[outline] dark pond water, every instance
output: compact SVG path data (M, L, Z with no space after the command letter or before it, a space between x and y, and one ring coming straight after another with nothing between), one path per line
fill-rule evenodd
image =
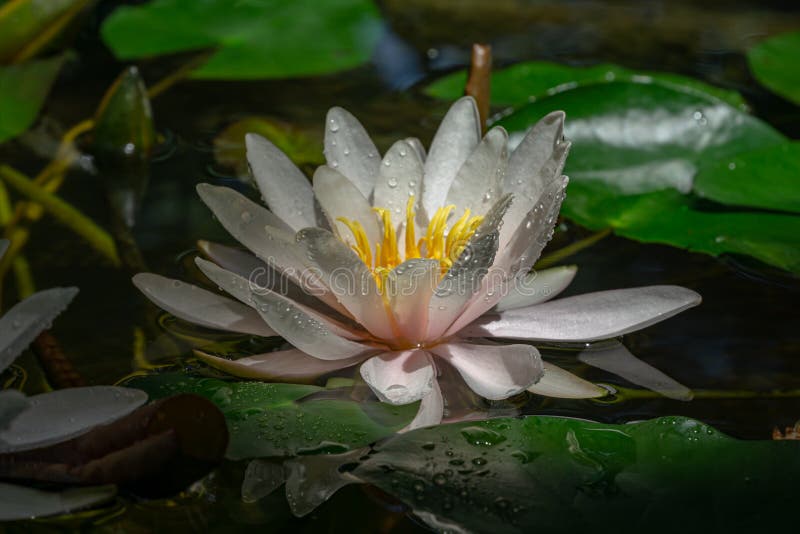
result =
M601 2L385 0L382 4L392 31L371 65L340 75L315 79L240 83L194 82L180 84L153 101L156 124L165 140L152 164L150 185L135 233L151 271L186 279L198 276L189 266L197 238L231 241L194 194L198 181L234 185L236 181L214 163L211 144L215 135L236 118L257 113L280 119L318 137L326 109L341 104L360 117L382 151L396 138L414 135L428 142L447 106L421 95L418 84L468 60L467 44L476 40L491 40L499 64L528 59L547 59L577 65L610 61L627 67L683 73L742 92L758 114L789 135L800 135L800 119L795 108L759 88L749 75L741 51L761 36L800 26L800 10L795 2ZM800 287L798 280L744 259L711 257L609 237L568 260L581 268L569 294L648 284L679 284L700 292L704 304L667 321L625 338L630 351L696 391L691 403L628 393L622 380L577 363L568 351L550 350L566 367L587 378L621 387L620 395L610 402L528 399L523 413L568 415L613 423L675 414L696 417L735 437L767 440L773 428L791 425L800 417L800 333L797 310ZM112 269L68 232L46 218L35 226L28 254L39 286L78 285L82 293L54 330L77 367L92 383L114 383L137 368L133 359L134 325L145 329L147 357L154 363L169 364L186 355L188 347L169 342L162 327L171 325L134 290L127 273ZM267 531L328 532L409 532L425 530L389 498L368 487L348 487L309 517L293 519L280 492L254 505L242 504L237 494L242 465L229 464L215 474L200 493L165 502L118 502L114 508L63 519L8 527L8 531L46 531L92 525L100 531L150 532L175 530L232 531L259 528ZM104 91L122 68L101 46L91 25L78 38L78 57L63 74L46 109L47 122L65 127L91 115ZM70 174L62 194L100 222L107 217L105 203L93 176L76 171ZM33 174L45 163L13 142L0 148L0 158ZM174 65L167 60L140 64L147 81L157 80ZM550 247L562 246L587 234L584 230L567 224ZM31 392L40 387L41 379L32 373L27 384Z

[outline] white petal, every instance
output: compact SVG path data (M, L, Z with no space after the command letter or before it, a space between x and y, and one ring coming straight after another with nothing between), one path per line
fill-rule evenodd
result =
M638 330L668 318L688 308L698 305L701 301L701 296L689 289L677 286L649 286L598 292L560 299L524 308L506 311L482 317L463 330L460 335L474 337L498 337L502 338L568 342L584 342L611 338Z
M200 239L197 243L200 250L208 257L217 264L224 268L248 279L256 273L269 268L268 264L247 251Z
M609 347L591 348L581 352L578 356L579 361L617 375L635 384L659 393L669 398L686 401L692 400L693 395L690 389L633 355L620 343L615 342Z
M474 99L468 96L460 99L453 104L442 121L433 139L425 164L425 176L423 184L423 206L428 219L442 206L456 174L480 141L481 137L480 119Z
M482 280L481 287L466 306L463 312L447 331L446 335L454 335L496 305L509 291L516 278L528 272L540 255L542 250L552 236L557 214L564 196L567 178L563 176L561 181L553 181L546 189L541 201L529 212L527 220L514 233L509 244L503 248L500 242L495 261L486 277Z
M52 322L69 304L78 293L78 288L52 288L38 292L13 306L0 320L0 372L10 365L23 350L44 330L50 327Z
M151 273L139 273L133 277L133 283L149 299L160 308L181 319L204 327L266 337L277 335L253 309L243 304L193 285Z
M325 154L328 166L339 171L358 189L365 198L369 199L372 193L374 183L377 178L380 160L380 156L373 142L360 122L351 114L342 108L334 107L328 111L325 133Z
M562 292L573 280L577 271L577 266L571 265L531 271L527 276L518 278L508 294L499 301L495 308L498 311L510 310L535 305L550 300Z
M72 489L61 492L51 492L10 484L0 483L0 521L28 520L33 518L51 516L75 511L108 501L116 495L116 487L112 485Z
M508 168L503 180L503 193L514 193L516 201L508 213L506 232L511 233L524 218L528 209L527 204L538 200L547 184L561 175L571 144L563 139L563 133L565 114L561 111L556 111L547 115L531 128L523 140L516 148L510 158ZM504 234L500 239L503 244L508 240Z
M476 231L470 238L465 248L442 279L431 298L431 313L429 314L426 340L431 341L438 339L462 313L465 306L482 287L484 277L494 261L498 243L499 228L502 223L502 217L511 200L507 195L495 204Z
M530 345L481 345L459 342L454 342L435 346L430 350L456 368L471 389L483 397L494 400L504 399L523 391L539 380L543 374L543 366L538 350Z
M312 356L327 360L349 358L373 349L349 340L364 338L359 333L327 317L322 316L310 309L270 290L252 287L246 280L207 261L197 258L196 263L205 274L227 292L241 301L252 306L261 316L264 321L279 335L285 338L288 342Z
M372 246L381 239L377 216L367 199L348 179L338 172L322 165L315 171L313 188L316 196L327 218L331 228L336 228L337 234L350 243L355 243L347 226L338 220L340 217L360 222L363 226L370 244Z
M272 211L293 230L315 225L314 195L308 179L283 152L266 139L256 134L249 133L245 137L248 161L256 182L265 201Z
M605 396L609 393L607 390L577 376L555 365L548 362L543 362L544 370L544 374L539 381L528 388L529 392L539 395L557 398L577 399L594 398Z
M419 428L438 425L442 422L444 410L444 402L438 382L434 380L430 391L422 399L417 413L414 419L405 427L398 432L405 432Z
M419 400L430 392L434 381L434 370L429 357L424 350L408 350L399 352L387 352L374 356L362 364L360 370L362 377L379 399L383 402L397 405L408 404Z
M425 148L418 138L413 137L409 137L404 140L414 149L418 156L420 161L425 162L427 156Z
M498 127L490 130L459 170L447 194L446 205L454 204L458 213L469 208L473 215L483 215L493 204L497 200L501 187L500 183L508 162L508 154L507 149L508 135L504 128Z
M265 261L272 255L268 234L265 228L270 227L276 235L290 242L294 233L284 227L281 220L272 213L230 188L202 183L197 186L198 193L201 198L212 211L224 228L243 245Z
M304 248L309 266L318 270L321 280L353 318L376 337L380 339L392 339L395 335L392 329L383 300L371 271L348 246L328 231L318 228L307 228L297 233L297 243Z
M420 197L421 186L423 179L423 162L416 151L405 141L397 141L389 150L384 157L380 169L379 177L375 185L373 206L389 210L395 224L395 230L405 219L406 209L409 198L413 196L416 202Z
M29 407L29 402L26 396L17 390L2 390L0 393L0 431L6 429L13 419L23 411Z
M59 390L29 397L30 407L16 417L8 428L0 432L0 453L16 452L39 448L70 439L80 435L99 425L110 423L130 413L145 403L148 397L142 390L111 386L93 386Z
M215 356L199 351L194 352L197 357L212 367L241 378L297 383L303 383L312 381L322 375L351 366L363 361L363 357L357 356L352 358L333 360L324 360L310 356L297 349L286 350L255 355L232 360Z
M421 342L425 339L426 326L428 321L429 307L432 295L439 282L440 266L438 260L424 259L412 259L406 261L390 272L386 279L385 288L385 294L389 301L389 305L397 325L403 336L413 343Z

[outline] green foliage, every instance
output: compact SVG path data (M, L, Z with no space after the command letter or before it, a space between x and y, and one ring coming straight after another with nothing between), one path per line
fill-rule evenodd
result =
M767 39L751 49L746 54L751 71L760 82L776 93L800 105L800 69L798 69L797 62L800 57L800 32L783 34Z
M377 445L371 455L348 473L404 501L434 526L456 532L459 525L477 532L581 532L601 526L626 532L727 531L761 531L773 523L791 524L798 499L795 489L800 471L800 442L744 441L733 439L700 422L682 417L666 417L632 424L610 425L565 418L533 416L438 426L397 435Z
M43 60L36 60L16 65L0 66L0 123L0 143L15 137L29 128L36 118L63 63L63 55L49 59Z
M228 422L230 440L227 456L234 459L320 453L342 452L371 443L400 429L413 419L419 403L402 406L393 406L373 401L361 402L338 398L320 400L306 399L309 395L329 391L315 386L247 381L231 382L210 378L199 378L177 373L133 377L124 385L146 391L152 400L180 393L194 393L209 399L219 407Z
M376 8L370 0L296 0L289 2L281 0L242 1L230 0L155 0L142 6L124 6L116 10L103 24L101 36L119 59L127 60L186 51L213 49L214 53L206 63L193 73L193 77L217 79L248 79L289 77L324 74L354 67L368 60L378 36L380 19Z

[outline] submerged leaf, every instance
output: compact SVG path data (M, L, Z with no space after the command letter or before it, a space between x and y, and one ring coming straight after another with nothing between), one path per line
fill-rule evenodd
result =
M380 30L380 21L376 7L370 0L264 0L257 2L232 2L228 0L154 0L145 5L119 7L102 25L102 38L119 59L125 60L194 50L217 49L210 59L193 73L193 77L217 79L248 79L302 76L328 73L357 66L370 58Z
M230 434L230 442L227 454L228 459L237 459L332 452L341 452L373 442L404 427L416 414L418 403L401 406L393 406L373 401L358 402L351 400L325 400L303 399L312 394L327 390L316 386L287 384L273 384L257 382L229 382L216 379L194 377L176 373L135 377L126 382L127 386L144 390L154 399L182 392L198 394L214 402L226 417Z
M33 124L64 61L64 56L57 56L49 59L32 61L18 65L0 66L0 137L0 144L22 133Z

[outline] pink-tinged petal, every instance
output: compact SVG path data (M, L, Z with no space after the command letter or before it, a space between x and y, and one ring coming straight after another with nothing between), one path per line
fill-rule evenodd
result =
M501 299L495 307L496 311L502 311L521 308L541 303L550 300L567 288L574 278L577 271L577 266L571 265L531 271L527 276L517 279L507 295Z
M501 127L497 127L490 130L458 171L447 194L445 205L454 204L459 212L465 209L469 209L473 215L482 215L488 211L499 196L501 178L505 172L508 161L508 133Z
M463 312L465 307L481 289L485 275L494 262L498 243L499 228L502 224L502 218L511 201L510 196L504 196L493 206L445 275L440 282L431 298L426 337L428 341L437 341Z
M577 376L555 365L548 362L543 362L544 368L544 374L540 380L528 388L529 392L539 395L548 397L574 399L599 398L607 395L609 391Z
M280 149L266 139L256 134L250 133L245 136L247 159L259 189L265 201L272 211L290 228L296 231L302 228L316 225L313 191L308 179Z
M430 350L456 368L471 389L483 397L494 400L504 399L523 391L539 380L543 374L543 364L537 349L530 345L482 345L460 342L453 342L434 346Z
M456 174L481 140L481 130L480 119L474 99L468 96L460 99L453 104L442 121L433 139L425 164L425 174L422 193L422 205L428 219L443 205Z
M411 195L415 198L415 202L420 198L420 194L424 171L423 162L418 153L408 142L402 140L396 142L384 156L374 191L373 206L388 209L395 224L395 231L405 221L407 205Z
M382 239L377 216L367 198L344 176L335 170L321 165L314 174L314 191L322 209L328 220L330 227L336 229L336 233L344 240L352 244L356 244L348 227L338 219L343 218L361 223L371 246Z
M480 288L465 307L463 311L444 335L453 335L465 327L492 308L506 295L515 279L527 273L538 258L543 248L551 238L568 179L564 175L561 180L553 181L547 187L540 200L528 214L526 221L519 226L508 245L503 248L499 245L495 260L488 274L483 280Z
M262 318L275 332L297 348L310 355L325 360L335 360L349 358L375 352L380 349L353 341L347 337L359 338L360 334L347 328L300 305L283 296L267 290L254 291L246 280L198 257L195 262L204 273L226 291L240 300L253 306Z
M646 388L676 400L689 401L694 397L690 389L676 381L664 373L631 354L621 343L615 342L609 346L601 347L593 347L582 352L578 356L579 361L619 376L635 384Z
M507 224L501 235L501 244L505 246L509 237L525 217L526 213L539 198L547 185L561 174L571 144L563 139L563 132L565 116L564 111L556 111L547 115L531 128L512 154L503 181L503 192L514 194L515 202L507 216Z
M387 352L374 356L363 363L360 369L361 376L380 400L387 403L398 405L408 404L419 400L429 392L435 379L435 372L427 353L422 350L414 350Z
M340 107L333 107L328 112L326 122L324 149L328 167L335 169L347 178L365 198L370 198L378 172L380 161L380 154L363 126L352 114Z
M266 337L277 335L252 308L220 295L181 281L150 273L139 273L133 277L133 283L145 296L162 309L181 319L204 327Z
M444 411L444 402L438 382L434 379L431 390L422 399L416 416L410 423L399 432L405 432L419 428L438 425L442 422Z
M212 355L198 350L194 351L195 355L210 366L235 376L242 378L295 383L307 383L312 382L320 376L348 367L355 365L363 361L364 357L358 356L351 358L335 360L322 360L308 355L297 349L290 349L281 351L255 355L232 360Z
M402 335L411 342L416 343L423 341L428 320L430 302L433 292L438 285L440 274L440 265L437 260L425 259L412 259L406 261L390 272L386 279L384 291L396 324Z
M308 266L318 272L320 279L355 320L379 339L393 339L396 335L392 328L388 313L371 271L351 249L327 230L316 228L308 228L297 233L297 243L303 248Z
M701 297L694 291L678 286L649 286L598 292L560 299L529 307L501 312L482 317L461 331L460 335L468 337L490 337L547 341L572 342L584 342L611 338L639 330L668 318L701 302Z

